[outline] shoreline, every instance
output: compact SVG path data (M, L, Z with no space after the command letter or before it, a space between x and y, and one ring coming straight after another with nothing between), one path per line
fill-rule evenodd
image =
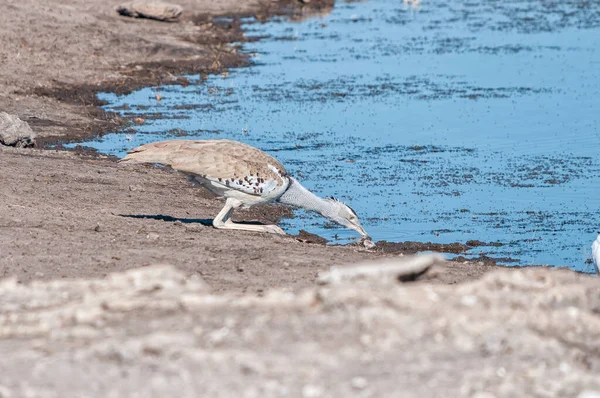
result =
M93 2L89 5L81 0L71 0L48 7L36 7L36 0L26 0L8 8L8 12L0 18L0 33L7 37L6 41L18 44L0 49L0 59L4 60L4 66L0 74L0 108L27 121L38 136L39 147L46 148L52 144L77 142L118 130L127 124L127 120L99 109L102 103L95 95L100 92L128 93L140 88L166 84L189 83L179 76L186 74L208 75L222 72L230 68L249 65L249 59L234 43L242 43L248 40L240 27L240 18L253 17L260 22L276 16L298 19L333 8L333 0L316 0L306 3L295 0L245 0L241 2L231 0L219 2L183 0L178 2L185 11L178 22L165 22L119 16L114 9L121 1ZM26 19L30 27L20 30L18 25Z

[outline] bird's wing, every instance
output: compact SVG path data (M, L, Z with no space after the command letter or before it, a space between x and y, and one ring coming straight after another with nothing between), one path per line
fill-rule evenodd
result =
M268 193L286 183L285 178L287 174L283 166L275 159L259 149L235 141L223 140L170 140L143 145L131 151L122 161L128 163L156 163L168 165L174 169L194 176L198 176L213 183L218 184L250 194L259 194Z

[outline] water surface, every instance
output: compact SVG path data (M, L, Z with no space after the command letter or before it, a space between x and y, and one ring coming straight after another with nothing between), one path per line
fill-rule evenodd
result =
M425 0L417 5L396 0L337 3L331 14L298 22L276 20L263 24L246 21L247 35L269 37L243 46L253 57L252 67L231 70L227 76L217 75L200 84L142 89L128 96L101 95L109 103L105 110L141 115L148 120L132 134L112 134L85 144L105 153L123 156L127 150L144 143L167 138L234 139L259 147L278 158L304 185L322 195L332 195L351 204L374 240L451 242L475 239L504 245L477 249L492 256L510 258L514 264L548 264L589 271L590 245L600 227L599 162L597 151L600 134L600 2L578 1L447 1ZM297 217L283 223L289 233L304 228L339 243L347 242L355 233L330 225L326 220L299 212Z

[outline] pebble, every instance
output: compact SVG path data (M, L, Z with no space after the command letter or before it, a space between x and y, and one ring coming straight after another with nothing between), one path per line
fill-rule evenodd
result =
M354 377L351 381L351 387L357 390L361 390L365 389L368 385L368 381L363 377Z
M471 397L473 398L496 398L496 396L488 392L477 392L476 394Z
M116 9L117 13L123 16L138 18L145 18L168 22L172 22L178 20L184 10L180 5L166 3L158 1L149 2L137 1L132 1L120 5Z
M440 255L436 254L425 254L408 257L394 257L360 262L343 266L332 266L328 272L319 272L317 280L318 284L336 284L370 280L376 282L391 282L395 283L399 280L404 280L417 275L421 275L429 270L434 264L443 262L444 258Z
M6 113L7 112L0 112L0 145L19 147L31 147L35 146L35 139L36 135L29 126L27 122L22 121L18 116Z
M190 232L195 233L200 232L205 228L200 224L189 224L185 226L185 228L186 232Z
M145 190L139 185L129 185L129 191L133 192L138 191L142 192Z
M323 394L323 389L319 386L308 384L302 388L302 396L306 398L314 398L321 397Z
M577 397L578 398L600 398L600 391L583 390Z
M158 240L160 236L158 233L154 232L151 232L147 234L146 238L153 241Z
M364 241L363 239L363 244L367 249L371 249L375 247L376 247L376 245L373 241L369 239L365 239Z
M472 295L466 295L461 297L461 304L468 307L472 307L476 305L478 301L478 299L476 296Z

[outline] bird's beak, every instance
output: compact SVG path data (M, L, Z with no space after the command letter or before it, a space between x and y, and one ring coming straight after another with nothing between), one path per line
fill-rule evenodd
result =
M360 224L355 226L355 230L365 238L369 238L369 236L361 225Z

